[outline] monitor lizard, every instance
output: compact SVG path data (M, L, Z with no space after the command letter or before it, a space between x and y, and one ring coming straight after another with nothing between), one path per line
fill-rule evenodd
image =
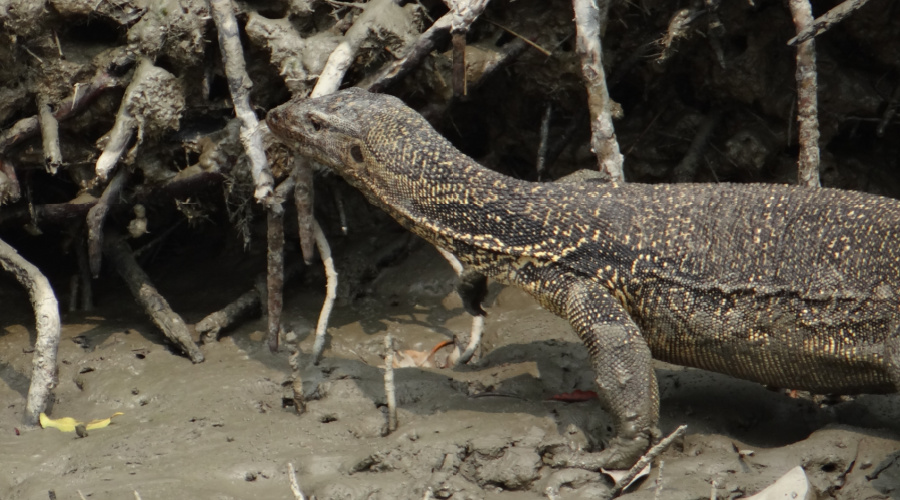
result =
M896 392L900 378L900 201L863 193L835 189L759 184L534 183L505 176L484 167L457 150L417 113L395 97L350 89L319 98L293 100L268 112L269 129L298 152L332 169L412 232L457 256L472 273L522 288L547 309L567 320L589 351L601 403L616 422L616 435L602 452L552 463L620 469L632 465L658 436L659 395L651 358L726 374L769 385L836 394Z

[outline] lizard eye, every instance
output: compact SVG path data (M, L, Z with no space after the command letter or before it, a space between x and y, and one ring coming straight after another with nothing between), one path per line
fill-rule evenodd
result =
M359 163L363 163L364 159L361 149L358 145L353 145L350 150L350 153L353 160Z
M314 116L309 116L309 121L314 131L320 131L324 126L320 119Z

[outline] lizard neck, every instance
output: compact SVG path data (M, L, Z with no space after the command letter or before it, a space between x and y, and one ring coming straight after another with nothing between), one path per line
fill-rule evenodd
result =
M382 173L373 185L363 190L371 201L387 211L402 224L421 237L464 258L469 254L486 252L514 257L565 258L566 248L576 248L571 244L586 236L587 224L580 230L576 219L582 214L576 209L581 197L588 193L598 199L608 188L592 183L590 188L576 184L558 185L523 181L500 174L484 167L458 151L438 133L431 133L421 140L394 141L400 148L379 148L377 141L372 148L375 165L369 167ZM599 229L595 220L593 230Z

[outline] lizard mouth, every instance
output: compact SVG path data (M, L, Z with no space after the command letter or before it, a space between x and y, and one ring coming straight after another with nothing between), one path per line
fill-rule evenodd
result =
M280 106L273 109L268 112L266 118L266 122L270 130L277 136L284 139L287 135L284 113L286 109L287 104Z

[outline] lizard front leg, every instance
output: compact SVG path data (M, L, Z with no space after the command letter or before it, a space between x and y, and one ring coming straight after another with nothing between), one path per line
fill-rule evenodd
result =
M625 310L622 304L605 289L589 279L558 275L544 282L549 283L550 293L541 294L544 305L568 320L589 351L596 378L601 405L614 417L617 434L604 451L597 453L575 452L567 449L554 451L548 461L552 465L583 468L593 470L604 468L628 468L638 460L658 435L659 401L658 386L652 366L651 352L638 327Z

